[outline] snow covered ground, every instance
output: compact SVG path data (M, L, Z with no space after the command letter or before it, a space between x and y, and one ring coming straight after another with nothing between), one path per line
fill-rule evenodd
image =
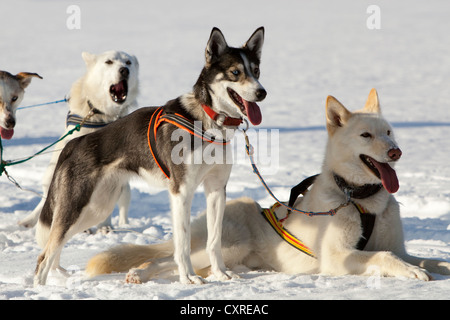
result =
M377 88L385 117L394 125L396 136L404 155L396 168L401 183L397 197L400 202L408 251L416 255L450 260L450 167L448 163L450 152L450 37L450 5L447 0L417 1L304 1L228 0L223 2L202 0L182 1L20 1L0 2L0 69L15 73L26 71L39 73L45 79L32 81L22 105L28 105L62 99L85 69L81 56L82 50L97 53L112 49L123 50L136 55L139 59L141 87L140 105L159 105L191 89L203 64L203 52L212 27L220 27L230 45L240 46L258 26L265 26L266 34L260 80L269 93L262 104L263 121L259 128L279 135L278 151L267 165L260 168L267 182L280 198L287 199L290 188L305 177L319 172L326 141L324 110L326 96L332 94L352 110L362 107L371 88ZM450 299L450 277L435 275L435 281L428 282L391 278L349 276L333 277L318 275L288 275L269 272L244 272L239 280L219 282L210 276L210 283L202 286L179 284L175 279L157 279L142 285L123 284L124 274L108 275L93 279L83 278L84 265L92 255L119 243L155 243L171 238L170 210L166 191L150 189L140 181L133 181L129 227L109 234L78 234L63 249L61 264L74 273L68 280L53 274L48 285L34 288L32 282L36 259L40 251L34 240L34 231L19 227L16 222L26 216L40 200L35 194L17 189L4 175L0 179L0 299L280 299ZM18 121L14 138L4 142L4 159L16 159L32 154L57 139L63 131L67 108L65 103L17 111ZM247 159L243 156L233 168L227 191L229 200L246 194L267 206L273 202L250 169ZM9 173L25 188L40 191L40 181L50 158L48 154L8 169ZM370 5L378 5L380 12L380 29L370 29L372 13L366 11ZM69 29L73 12L66 9L75 3L80 9L80 28ZM200 189L195 198L192 211L195 218L205 207L204 197ZM117 226L118 218L116 213L112 222Z

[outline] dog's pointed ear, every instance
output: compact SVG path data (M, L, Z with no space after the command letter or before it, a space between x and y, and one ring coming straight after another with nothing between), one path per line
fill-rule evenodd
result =
M135 64L136 68L139 68L139 62L136 56L132 55L132 57L131 55L132 59Z
M86 64L86 66L88 66L92 64L95 60L96 59L96 55L88 52L82 52L82 57Z
M218 28L214 27L212 31L205 50L206 64L209 65L218 57L223 53L228 46L225 39L223 34L222 33Z
M373 113L381 113L381 110L378 97L377 90L373 88L370 92L367 100L365 106L362 111L364 112Z
M330 135L333 135L336 130L346 124L352 114L352 113L343 106L337 99L332 96L328 96L326 102L326 111L327 129Z
M264 27L260 27L253 33L246 43L245 42L244 48L248 48L248 49L256 54L259 60L261 59L262 47L263 47L264 39Z
M40 78L38 79L43 79L39 74L35 73L24 72L20 72L15 76L18 80L22 89L24 89L30 84L33 77Z

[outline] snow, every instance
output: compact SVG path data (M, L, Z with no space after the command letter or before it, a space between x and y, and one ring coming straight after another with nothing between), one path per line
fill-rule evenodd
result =
M181 1L3 1L0 5L2 16L0 20L0 69L15 73L26 71L39 73L44 79L32 79L22 106L62 99L68 92L72 83L85 72L81 51L97 53L112 49L133 53L139 58L141 88L140 105L159 105L191 89L202 67L204 48L213 25L221 28L229 44L235 46L241 45L258 26L265 26L266 34L260 79L269 94L262 104L263 120L259 128L278 135L278 142L272 145L271 161L260 168L267 182L277 196L287 200L290 188L304 178L320 171L326 140L324 106L327 95L333 95L351 110L361 109L371 88L377 88L385 117L392 123L404 156L396 167L401 187L396 196L401 206L407 249L414 255L450 260L450 168L448 164L450 125L449 101L450 97L450 40L448 36L450 5L446 0L434 0L426 5L419 0L383 1L246 1L228 0L221 3L203 0ZM69 279L52 273L46 286L33 287L33 274L39 249L34 239L34 231L17 226L17 221L25 217L40 200L35 194L18 189L2 175L0 182L0 300L112 299L178 300L187 299L254 299L258 300L325 299L450 299L450 277L435 275L435 281L425 282L395 278L349 276L333 277L321 275L289 275L270 272L240 270L242 279L220 282L209 276L207 285L181 285L176 278L157 279L141 285L124 284L124 273L86 279L83 274L85 264L92 255L120 243L150 244L170 239L172 232L167 192L149 188L140 181L133 181L129 226L119 229L117 213L112 217L116 231L108 234L78 234L64 248L60 263L73 274ZM57 139L63 131L67 109L65 103L17 111L18 123L13 140L4 141L4 159L17 159L33 154ZM234 166L227 190L229 200L246 194L268 207L273 202L252 171L242 149L242 135L238 133L235 143L239 160ZM46 154L23 164L8 168L8 172L25 188L40 192L40 182L50 157ZM370 14L365 11L372 3L380 7L380 29L368 30L366 22ZM69 29L66 23L71 14L66 11L73 3L80 8L81 20L80 29ZM204 195L199 189L193 204L193 219L205 209Z

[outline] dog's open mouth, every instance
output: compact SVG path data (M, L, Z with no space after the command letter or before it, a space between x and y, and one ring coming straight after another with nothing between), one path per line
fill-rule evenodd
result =
M110 94L113 101L120 104L124 103L127 97L128 91L128 87L127 80L123 79L125 80L122 80L118 83L110 86Z
M229 88L227 88L228 93L230 97L233 101L239 108L242 113L246 116L253 125L258 125L261 123L262 119L262 115L259 106L254 102L250 102L245 100L238 94L233 90Z
M387 163L381 163L370 157L366 155L360 154L360 158L365 165L372 171L372 173L380 179L385 189L390 193L394 193L398 191L399 187L399 182L395 170Z

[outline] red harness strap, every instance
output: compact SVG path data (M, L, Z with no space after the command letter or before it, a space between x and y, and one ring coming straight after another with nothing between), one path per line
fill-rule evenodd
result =
M223 123L223 125L228 126L239 126L241 123L242 125L243 120L240 118L225 117L225 119ZM208 106L206 105L202 105L202 106L204 110L208 115L209 117L215 121L216 121L218 117L221 114L217 113Z
M163 107L160 107L155 110L150 119L148 129L147 135L149 148L153 157L155 162L167 178L170 179L170 171L157 154L156 143L156 136L158 128L163 122L167 122L175 126L188 132L192 135L197 137L207 142L222 145L230 144L227 140L217 139L212 135L206 132L201 128L195 126L193 121L178 113L165 113Z

